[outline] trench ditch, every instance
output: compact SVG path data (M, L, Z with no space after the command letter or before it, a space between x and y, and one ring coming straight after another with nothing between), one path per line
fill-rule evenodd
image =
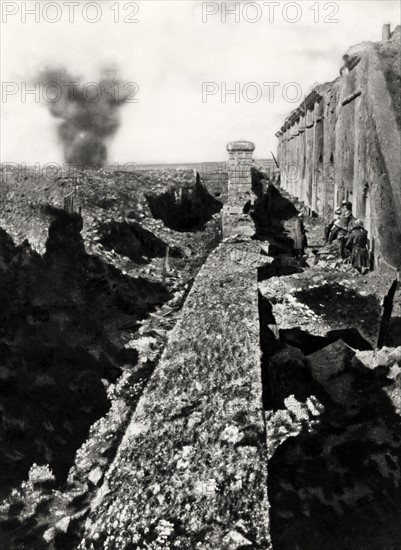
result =
M210 194L201 182L198 173L195 185L189 186L184 186L178 189L170 189L162 193L157 195L150 193L145 194L149 207L154 218L162 220L165 226L173 230L181 232L190 232L202 230L213 215L219 213L222 207L222 203Z
M0 437L3 443L0 453L1 474L0 539L7 548L71 549L77 546L92 501L95 497L108 466L114 458L137 403L158 362L169 331L175 323L178 312L191 286L191 279L202 263L202 258L215 243L212 233L217 227L216 220L208 227L205 244L188 260L179 246L169 245L133 219L99 224L100 241L105 250L113 250L138 264L164 257L168 248L176 270L185 265L185 284L174 280L165 284L139 276L130 277L97 255L87 255L81 233L83 221L80 215L49 207L47 211L52 218L44 255L36 254L27 241L17 247L6 231L0 229L0 296L3 307L0 319L1 377L1 420ZM214 207L205 218L205 224L215 213ZM184 287L177 293L177 284Z
M0 323L2 358L1 365L2 419L1 486L3 495L13 486L25 478L32 463L48 463L60 484L65 480L76 451L87 437L92 424L108 412L110 405L107 395L108 386L115 383L127 366L136 366L138 353L121 345L121 326L133 329L142 318L169 299L171 293L160 283L153 283L143 279L129 279L97 257L86 255L81 235L82 218L59 211L50 227L46 251L43 257L34 252L27 243L17 247L2 229L1 295L2 311Z
M273 550L377 550L381 549L400 550L401 532L401 424L399 414L399 390L391 372L391 365L383 359L374 369L371 365L375 352L371 343L359 329L364 311L380 319L381 306L373 295L362 295L334 280L318 285L308 279L309 266L305 261L297 263L290 257L284 228L279 217L293 213L283 196L279 215L272 210L271 227L264 227L264 237L269 241L269 230L275 246L270 263L258 269L258 279L266 287L270 280L278 281L282 278L289 280L295 276L297 285L288 302L278 303L281 299L272 291L266 295L259 290L260 343L262 354L261 371L267 430L268 464L268 498L270 506L270 531ZM280 320L285 319L285 308L291 309L294 303L323 319L329 330L315 334L306 326L297 323L297 314L289 316L293 323L281 325L274 314L277 306L281 307ZM340 328L347 315L358 327Z

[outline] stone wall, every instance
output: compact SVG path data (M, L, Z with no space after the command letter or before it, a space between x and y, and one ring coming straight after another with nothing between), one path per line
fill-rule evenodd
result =
M227 171L223 170L215 170L211 171L203 171L200 175L200 179L202 183L209 193L217 200L218 200L224 204L227 200L228 184L228 175Z
M401 213L400 108L396 93L400 80L400 33L398 27L385 42L360 44L351 48L345 56L340 76L332 82L316 86L300 106L289 115L277 135L279 141L278 154L281 171L281 184L286 191L304 201L306 208L329 221L333 218L333 212L343 199L351 202L355 216L364 220L377 263L380 267L396 271L401 264Z

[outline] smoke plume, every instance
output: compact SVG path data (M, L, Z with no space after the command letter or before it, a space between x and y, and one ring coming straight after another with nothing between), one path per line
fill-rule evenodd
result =
M107 158L107 139L112 137L120 126L119 107L128 100L129 93L125 90L131 86L116 79L114 70L110 69L104 72L98 82L83 83L73 75L69 74L65 68L47 68L38 75L43 89L42 97L46 99L48 107L52 115L62 121L58 129L59 137L63 145L65 161L82 169L89 168L98 168L105 165Z

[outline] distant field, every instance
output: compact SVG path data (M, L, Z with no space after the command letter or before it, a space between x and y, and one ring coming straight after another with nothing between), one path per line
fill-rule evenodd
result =
M138 167L141 170L153 170L176 169L195 169L199 172L221 170L225 170L227 165L227 161L206 161L202 163L185 163L163 164L139 164ZM267 168L274 165L274 159L255 159L255 164L260 166L264 168Z
M215 172L223 172L227 171L228 161L204 161L206 162L182 163L143 164L131 163L116 163L104 167L105 172L109 171L120 170L124 171L173 170L195 170L200 173ZM0 166L3 181L4 174L11 173L18 173L23 176L34 176L41 177L44 173L49 177L59 174L60 175L70 171L74 172L76 168L72 165L52 163L52 166L38 164L34 166L28 166L24 164L2 162ZM268 173L275 172L277 169L273 159L254 159L254 166L260 169L264 170ZM94 168L95 172L98 169Z
M175 163L171 164L165 163L167 164L138 164L139 170L154 170L177 169L184 169L186 170L191 169L195 169L198 171L202 171L205 163ZM215 164L221 164L220 162Z

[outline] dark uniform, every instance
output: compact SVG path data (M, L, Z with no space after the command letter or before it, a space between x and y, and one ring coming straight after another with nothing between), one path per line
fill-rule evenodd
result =
M340 249L340 254L342 259L345 259L346 256L345 251L345 242L349 229L349 225L353 218L351 211L346 207L342 207L340 212L339 219L335 221L329 236L328 243L332 243L335 239L339 239Z
M298 217L295 222L294 231L294 251L296 257L302 257L304 253L305 248L307 245L307 241L306 232L302 218Z
M359 219L355 223L355 227L353 228L347 241L346 246L351 252L351 262L353 266L361 273L368 269L369 262L368 243L368 232L360 224Z

